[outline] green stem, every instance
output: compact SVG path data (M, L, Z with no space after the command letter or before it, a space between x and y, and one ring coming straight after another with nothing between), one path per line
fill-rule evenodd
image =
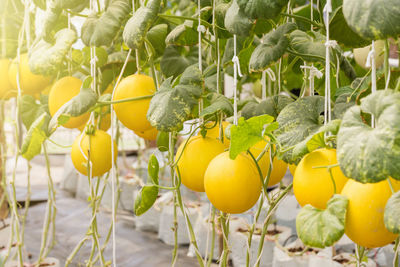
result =
M257 260L255 264L255 267L259 267L260 263L260 260L263 249L265 237L269 225L272 219L272 216L274 212L283 198L287 195L294 185L292 183L284 189L282 192L276 199L272 201L268 210L266 218L264 221L263 227L261 235L260 240L258 251Z
M363 259L365 252L365 248L363 246L357 245L356 246L356 255L357 267L362 267L363 265L362 266Z
M100 101L98 102L98 106L102 106L107 105L116 104L129 102L142 100L151 98L155 95L153 94L151 95L149 95L137 97L123 99L119 100L111 101Z
M210 219L212 230L211 243L211 247L210 251L208 255L207 267L210 267L214 256L215 240L216 233L215 228L216 227L215 222L215 218L216 210L214 206L212 206L212 209Z
M390 48L388 39L387 38L384 42L384 67L385 81L385 85L389 78L390 67L389 64L389 58Z
M229 232L229 215L222 212L220 214L220 222L222 231L223 239L223 251L220 260L220 266L222 267L226 267L228 266L229 248L228 244Z
M256 213L254 217L254 221L249 231L248 241L248 245L246 255L246 267L249 267L250 263L250 248L251 250L252 237L256 227L257 222L263 207L264 199L263 194L260 198L260 200L258 208Z
M399 263L399 241L400 237L397 237L395 241L395 244L393 249L395 254L393 261L393 265L394 267L398 267Z
M186 221L190 239L190 243L193 245L198 262L201 267L204 267L204 262L200 253L198 247L196 239L190 219L186 211L185 211L180 190L181 178L179 170L179 167L177 167L177 175L173 176L179 180L174 182L176 187L177 187L176 192L178 204L183 215Z

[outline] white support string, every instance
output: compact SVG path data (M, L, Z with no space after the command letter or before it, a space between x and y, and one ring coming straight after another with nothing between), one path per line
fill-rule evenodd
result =
M267 89L266 82L266 71L265 69L262 73L261 83L262 87L262 100L265 100L266 98L266 93Z
M111 120L111 159L112 157L111 166L111 173L112 207L112 247L113 267L117 267L116 260L116 226L115 228L116 222L115 197L116 171L114 159L115 155L114 148L115 150L114 143L116 122L115 121L115 113L112 102L110 106ZM112 95L112 99L114 99L115 90L119 83L125 70L132 51L131 48L128 52L127 56L123 65L121 71L113 88Z
M233 84L234 102L234 124L237 125L238 123L237 104L237 78L238 74L241 78L242 76L242 74L240 70L240 64L239 59L237 56L237 37L235 33L234 36L234 55L232 59L232 61L234 64L234 77Z
M305 70L305 73L308 69L309 70L308 79L309 79L310 89L310 94L311 96L314 95L314 78L316 77L319 79L323 77L323 73L319 70L312 64L309 66L305 64L303 65L301 65L300 68Z
M73 74L72 73L72 67L71 62L69 59L67 63L68 71L69 75ZM68 29L71 29L71 14L68 12L67 16L68 20ZM69 58L72 58L72 46L69 50L68 54Z
M331 47L335 44L329 40L329 15L332 11L332 9L331 0L327 0L326 4L323 11L325 16L324 19L325 19L326 33L326 41L325 45L326 47L325 74L325 99L324 120L324 124L326 125L331 119L331 114L330 83L330 47Z
M371 46L367 59L366 64L367 67L371 67L371 93L375 93L377 91L376 76L376 72L375 53L375 44L373 40ZM371 127L374 128L375 126L375 119L373 115L371 117Z
M201 42L202 38L202 32L203 34L206 30L206 28L202 25L201 24L201 5L200 0L198 0L198 25L197 29L198 33L198 43L199 41L198 50L198 57L199 69L202 73L202 46Z

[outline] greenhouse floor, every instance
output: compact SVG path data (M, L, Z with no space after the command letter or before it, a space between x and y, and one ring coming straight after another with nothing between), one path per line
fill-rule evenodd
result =
M118 216L116 229L117 261L118 266L129 267L144 266L151 267L171 266L172 247L161 242L155 233L141 232L134 229L133 215ZM63 266L66 259L86 233L91 215L91 209L86 201L75 198L70 194L57 188L56 244L48 256L58 258ZM28 253L32 256L32 260L36 260L39 253L43 224L46 209L47 189L47 178L44 160L39 157L32 162L31 182L32 188L32 201L26 225L25 244ZM17 199L22 201L26 192L26 163L21 159L16 170ZM51 171L55 184L59 183L63 174L64 160L64 155L53 155L50 159L52 167ZM98 213L99 232L101 239L99 243L103 243L110 225L110 213L103 210ZM70 266L84 266L84 259L88 259L92 245L90 239L84 245L74 259ZM185 256L188 250L187 246L179 248L179 256L176 266L198 266L196 259ZM12 175L14 160L10 159L7 164L8 178ZM104 254L106 261L111 259L111 240Z

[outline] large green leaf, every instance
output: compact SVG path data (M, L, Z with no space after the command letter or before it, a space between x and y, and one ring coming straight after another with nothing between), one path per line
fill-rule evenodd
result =
M230 6L230 4L228 3L221 2L216 5L215 12L215 17L217 28L217 33L219 38L228 38L232 35L225 29L225 19L226 13Z
M276 96L268 97L264 100L259 103L254 102L252 101L247 103L242 109L242 116L246 118L247 119L254 116L258 116L260 115L267 114L275 118L277 117L284 107L293 102L295 101L290 97L283 95L278 95Z
M52 75L56 74L62 68L65 57L69 51L73 43L76 41L77 37L75 31L68 29L63 29L56 33L55 37L56 39L55 44L48 43L42 39L33 47L29 56L29 66L32 72L35 73L45 75Z
M202 78L200 70L196 66L191 66L185 70L181 77L179 84L172 88L172 77L164 81L160 88L151 100L147 115L148 120L152 126L157 128L157 130L167 132L179 130L182 126L183 122L188 119L191 114L192 108L197 104L202 92Z
M49 124L49 132L51 132L55 129L57 125L62 125L68 122L70 117L76 117L81 115L89 111L97 102L98 97L96 93L89 88L85 88L85 82L81 89L80 93L62 106L54 115L51 120Z
M171 46L167 46L163 56L160 63L160 67L163 74L167 77L171 76L176 77L182 73L191 65L195 64L198 60L198 49L195 47L186 48L184 47Z
M32 124L27 133L23 141L21 149L21 154L25 159L29 160L33 159L36 155L40 154L42 145L45 140L46 140L47 136L47 128L50 120L50 116L46 113L44 113L36 119Z
M400 234L400 192L395 192L389 199L386 204L385 210L384 213L384 223L386 228L391 232L396 234Z
M345 229L345 222L348 203L348 199L344 196L335 194L327 203L327 208L324 210L317 209L308 204L301 209L296 219L296 229L299 237L304 244L311 247L323 248L331 246L343 236Z
M398 0L371 0L367 1L361 0L343 0L343 14L349 26L358 34L366 39L375 40L388 38L389 36L396 37L400 34L400 5Z
M325 61L325 37L321 34L317 32L306 32L299 30L295 30L289 35L290 43L290 49L301 55L302 59L309 62L321 61Z
M82 31L81 36L83 43L87 46L110 46L117 34L119 32L123 22L126 18L131 10L130 0L114 0L108 7L106 11L98 18L96 14L90 15L85 22L82 27Z
M21 0L15 0L13 1L0 1L0 12L1 16L0 23L0 34L1 38L0 41L0 54L8 58L13 58L16 56L19 33L23 22L24 12L24 6Z
M84 6L90 1L86 0L52 0L47 3L46 7L46 11L43 18L44 22L43 25L43 29L40 37L49 42L53 41L52 40L52 31L57 28L60 23L60 18L67 18L64 16L62 16L63 9L73 9L79 6Z
M211 115L217 112L221 111L228 117L229 117L233 115L233 106L230 100L225 96L221 94L214 93L210 93L207 98L211 99L210 100L210 105L204 108L200 114L201 117Z
M258 142L264 139L266 125L273 123L274 119L272 116L266 115L262 115L245 120L243 117L239 118L238 125L232 125L230 129L230 144L229 155L231 159L235 159L241 152L245 152L253 146Z
M184 46L192 46L198 43L198 37L197 26L198 24L191 20L186 20L183 24L179 25L172 30L168 35L164 41L168 44Z
M252 20L248 17L246 15L240 8L237 2L239 0L233 0L230 7L228 9L225 16L225 20L224 23L226 28L230 33L235 34L241 36L248 36L254 24Z
M262 18L267 19L272 19L279 15L281 11L287 4L289 0L237 0L239 6L241 10L243 10L245 14L249 17L253 19L258 19Z
M129 48L134 49L138 49L142 44L145 38L148 31L155 20L159 11L160 7L161 0L149 0L146 6L143 6L136 10L133 15L128 21L125 26L123 36L124 41Z
M29 129L32 124L39 116L45 112L46 112L46 108L42 105L37 103L34 97L30 95L23 95L20 101L19 106L20 109L21 119L27 130L28 129Z
M346 111L348 109L356 104L355 100L357 95L357 94L353 93L354 90L350 87L345 87L339 88L335 91L337 95L338 91L344 92L337 96L334 107L333 112L335 118L337 119L341 119ZM347 93L343 91L348 90Z
M340 7L331 15L331 19L329 24L330 30L330 38L335 40L343 44L348 47L355 48L359 47L363 47L371 43L367 40L366 40L361 37L350 28L347 23L343 16L342 7Z
M333 120L331 121L325 125L321 126L319 130L315 133L309 136L303 141L297 144L293 150L292 158L301 158L308 153L309 153L319 148L328 147L328 145L325 139L325 134L329 132L333 135L337 134L339 130L341 122L340 120Z
M338 159L341 169L345 175L363 183L374 183L385 179L390 176L396 179L400 180L400 108L400 94L390 90L380 90L362 99L360 106L354 106L347 110L343 117L337 140L338 144L337 153ZM366 123L366 118L369 114L375 116L375 129Z
M320 96L310 96L301 98L285 107L280 113L277 118L279 126L275 133L279 142L283 147L284 149L296 145L304 140L310 135L316 132L323 124L324 118L320 115L324 110L324 98ZM285 162L292 163L297 163L300 159L293 158L292 155L293 151L289 150L282 155Z
M163 54L166 46L165 40L168 33L168 25L166 24L158 24L153 27L149 30L147 34L147 38L155 49L157 56L159 56Z
M294 53L299 56L305 61L312 62L325 62L326 47L325 46L326 40L325 36L317 32L305 32L298 30L294 30L289 36L290 43L289 46L288 51ZM356 78L356 74L354 69L347 59L343 55L341 48L337 45L335 45L330 48L330 55L331 63L335 65L339 64L341 70L352 80Z
M271 63L273 63L279 59L284 54L289 43L287 36L287 34L296 29L296 23L287 23L280 26L274 31L272 31L263 37L260 43L256 48L252 54L250 60L250 71L260 71L264 70L269 67Z

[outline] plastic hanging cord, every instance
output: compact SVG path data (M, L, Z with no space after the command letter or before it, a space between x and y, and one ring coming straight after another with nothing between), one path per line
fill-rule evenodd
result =
M239 59L237 56L237 37L235 33L234 36L234 55L232 59L232 61L234 64L234 77L233 84L234 108L234 124L237 125L238 123L237 104L237 78L238 74L241 78L242 76L242 74L240 70L240 64Z
M325 42L326 50L325 71L325 99L324 120L324 124L326 125L331 119L331 109L330 88L330 49L333 45L333 44L329 39L329 15L332 11L332 9L331 0L327 0L327 2L323 10L325 15L326 37L326 44Z
M71 62L69 59L67 63L68 71L69 75L73 74L72 73L72 67ZM71 29L71 15L68 11L67 17L68 15L68 29ZM72 58L72 46L69 50L68 55L69 53L69 58Z
M201 0L198 0L198 25L197 29L198 33L198 43L199 41L198 48L198 55L199 69L202 73L202 46L201 42L202 38L202 32L203 34L206 30L206 28L202 25L201 24Z
M266 98L266 93L267 89L266 82L266 71L265 69L262 73L261 83L262 87L262 100L265 100Z
M371 93L373 93L377 91L376 76L376 72L375 53L375 46L374 41L372 41L371 48L368 54L366 65L367 67L371 67ZM371 127L374 128L375 126L375 119L373 115L371 117Z

